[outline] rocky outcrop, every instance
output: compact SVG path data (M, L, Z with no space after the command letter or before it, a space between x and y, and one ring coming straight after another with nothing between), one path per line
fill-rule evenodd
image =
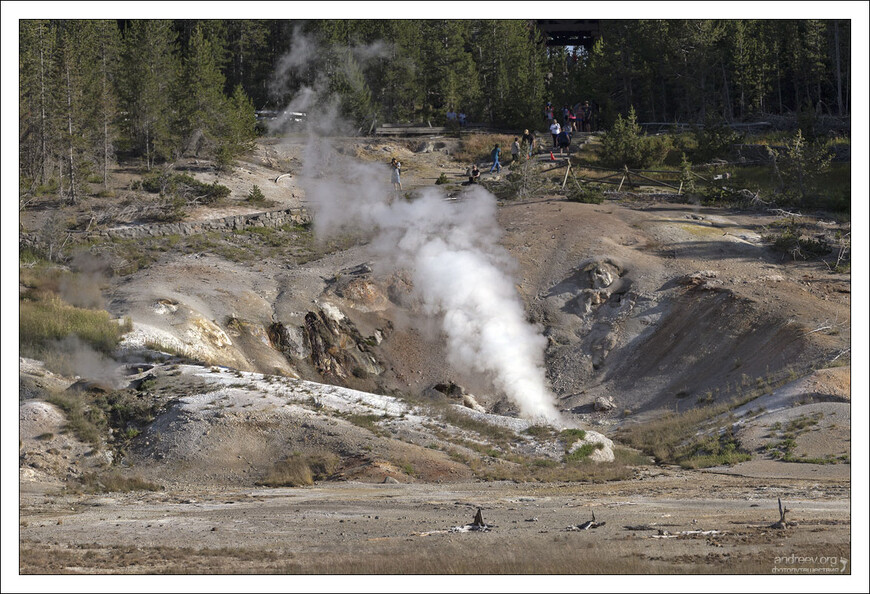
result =
M252 227L280 227L287 224L306 225L312 221L309 214L304 208L297 207L286 209L198 221L142 225L115 228L77 234L84 237L105 237L115 239L131 239L172 235L195 235L207 232L236 230ZM29 246L37 245L40 240L34 233L19 235L19 244Z
M584 436L581 440L574 442L569 450L568 454L574 453L582 448L591 449L591 453L588 455L588 459L594 462L611 462L615 460L615 456L613 450L613 442L602 434L592 431L586 431Z
M614 409L616 405L610 397L600 396L595 399L593 406L595 411L604 412Z
M439 393L453 400L457 400L465 407L480 413L487 413L486 409L478 402L474 395L467 392L465 388L452 382L435 384L432 388L434 392Z
M305 316L302 330L304 346L309 354L310 361L318 373L326 379L337 381L345 380L352 376L363 379L371 375L380 375L384 370L372 352L371 340L363 338L354 324L344 316L331 315L322 309L316 312L308 312Z

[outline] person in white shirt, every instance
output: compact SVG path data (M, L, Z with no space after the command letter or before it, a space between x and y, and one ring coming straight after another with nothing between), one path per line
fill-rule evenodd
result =
M554 119L551 124L549 128L553 139L553 147L555 148L558 146L557 141L558 136L561 132L561 127L558 122Z
M400 180L401 163L397 159L393 158L391 161L390 166L392 171L391 178L393 185L395 191L401 191L402 189L401 178Z

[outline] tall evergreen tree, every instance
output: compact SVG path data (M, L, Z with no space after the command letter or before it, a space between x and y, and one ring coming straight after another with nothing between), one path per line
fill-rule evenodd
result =
M102 20L93 22L93 31L95 53L91 56L90 75L90 102L91 113L89 114L91 143L95 157L97 167L103 180L104 191L109 189L109 167L114 158L117 135L118 102L117 89L117 79L120 56L120 33L115 21Z
M171 21L159 20L132 21L124 39L122 75L120 79L120 97L125 113L125 132L134 151L145 158L146 166L150 169L158 159L172 158L178 149L179 140L172 126L179 116L173 102L180 68L176 50L176 33L173 29Z
M76 204L82 193L86 168L86 160L85 151L89 148L85 135L88 122L87 116L89 95L88 90L90 58L95 48L94 30L89 21L61 21L58 30L58 57L56 65L61 88L55 108L55 113L62 130L63 158L62 177L67 183L61 183L60 195L72 204Z
M46 183L52 173L58 135L51 113L58 88L55 78L57 72L54 65L56 58L56 24L47 20L21 20L19 27L19 103L20 117L19 122L20 164L22 181L30 180L29 189Z
M225 79L220 69L217 59L218 54L213 43L206 35L202 26L197 25L190 38L183 65L182 79L179 88L178 100L181 111L181 128L186 135L198 130L215 140L219 135L219 125L227 111L226 99L223 93Z
M529 125L537 120L537 114L542 106L544 91L544 46L529 21L482 21L479 26L475 42L475 57L483 91L482 104L483 114L496 125Z

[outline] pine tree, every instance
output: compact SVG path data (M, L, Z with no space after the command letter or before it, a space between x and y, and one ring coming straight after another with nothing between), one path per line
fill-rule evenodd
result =
M56 39L56 25L46 20L21 20L20 24L19 75L19 95L20 125L19 132L21 180L27 184L29 190L47 183L52 171L58 136L51 113L52 107L55 102L54 96L58 87L55 81Z
M227 169L238 155L253 148L253 142L256 137L256 116L253 104L244 91L240 83L235 89L233 95L229 101L227 111L223 119L223 125L219 132L219 145L217 153L218 168Z
M172 158L178 150L179 140L173 129L173 125L178 116L173 99L175 94L180 64L176 55L176 34L170 21L145 20L133 21L124 38L122 75L119 82L121 104L127 115L125 119L125 133L134 151L145 157L146 166L150 169L158 159Z
M120 55L120 33L115 21L102 20L94 22L95 52L92 57L90 91L92 97L90 118L91 141L99 170L103 180L104 191L108 191L109 183L109 167L114 158L117 135L118 100L117 93L117 79Z
M213 42L206 37L202 26L197 25L190 38L183 66L182 83L179 88L179 105L181 109L181 126L186 136L199 130L213 141L219 138L219 126L228 110L223 90L225 79L219 68L216 51Z
M70 21L62 21L58 28L58 57L56 65L60 87L55 113L62 129L63 161L61 171L65 172L66 184L61 183L60 194L71 204L77 204L84 188L87 158L85 152L88 148L84 133L87 125L88 95L87 91L89 59L94 49L94 39L92 35L92 28L87 21Z
M226 70L227 92L233 91L240 84L256 106L263 106L267 103L268 80L271 74L271 63L270 48L272 44L270 22L262 20L232 20L227 23L230 57L230 64Z
M537 115L541 107L544 93L543 45L528 21L482 21L476 35L474 54L481 80L480 87L486 90L482 98L482 110L494 124L501 125L527 126L538 121Z

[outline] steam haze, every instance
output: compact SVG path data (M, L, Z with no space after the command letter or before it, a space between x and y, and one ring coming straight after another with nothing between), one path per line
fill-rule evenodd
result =
M396 196L391 187L389 165L366 163L338 153L329 141L344 119L337 111L338 101L320 94L327 84L319 80L296 95L287 109L302 111L316 105L316 117L309 112L308 133L300 181L314 215L314 230L320 239L342 231L374 233L370 246L379 272L407 271L426 314L439 318L447 343L450 363L458 370L484 375L520 408L522 415L554 422L560 419L547 383L543 359L547 341L526 319L524 308L510 275L513 260L498 243L502 231L496 222L496 198L478 185L463 193L462 201L448 201L436 188L426 188L412 202ZM299 54L281 61L302 69L305 57L320 54L298 39L292 46ZM366 54L356 48L357 59ZM279 73L286 80L289 71Z

